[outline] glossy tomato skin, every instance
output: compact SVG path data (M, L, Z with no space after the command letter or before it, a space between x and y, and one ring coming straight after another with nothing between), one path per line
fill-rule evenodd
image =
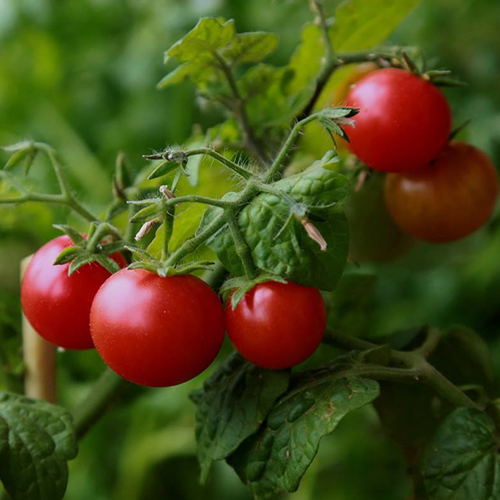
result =
M346 131L350 140L350 149L361 161L376 170L387 172L405 171L423 167L436 157L446 144L451 130L451 112L445 97L432 83L404 70L392 68L386 68L372 72L359 81L350 91L345 105L360 108L359 114L354 117L355 127L347 127Z
M326 309L320 293L317 289L296 284L290 282L286 284L272 281L257 285L245 295L234 311L229 301L226 307L226 326L229 337L235 348L244 358L258 366L271 369L282 369L294 366L305 360L316 350L322 339L326 324Z
M421 169L404 173L387 175L385 183L385 201L391 217L402 230L422 240L436 243L453 241L464 237L474 232L486 222L492 214L498 194L498 176L494 164L485 153L473 146L460 142L451 142L433 162Z
M163 387L177 385L195 377L209 366L220 350L224 336L224 316L222 306L215 292L199 278L189 275L165 277L140 269L133 270L123 269L107 280L96 295L91 312L91 330L96 348L106 364L125 379L137 384L153 387Z
M83 266L72 275L68 277L68 270L69 264L53 265L57 257L64 249L74 245L69 236L63 235L52 240L40 248L33 256L23 277L21 288L21 300L24 313L32 326L43 338L52 343L63 348L80 350L94 347L90 332L89 321L90 310L95 294L100 287L111 275L107 270L95 263ZM128 265L121 254L116 254L112 257L122 267Z

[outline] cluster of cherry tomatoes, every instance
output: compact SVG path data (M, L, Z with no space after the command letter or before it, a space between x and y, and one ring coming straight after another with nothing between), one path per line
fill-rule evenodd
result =
M87 264L68 277L69 264L53 265L58 255L72 243L68 236L60 236L41 247L31 260L23 278L21 296L24 313L35 330L49 342L66 349L86 349L95 347L106 364L125 379L141 385L160 387L176 385L191 379L207 368L219 353L226 332L237 350L248 360L264 368L281 369L293 366L305 360L316 350L323 336L326 320L326 311L321 295L317 289L291 283L267 282L256 285L233 310L229 300L225 312L216 293L202 280L191 275L163 277L142 269L127 269L125 260L120 253L112 257L123 269L112 275L96 263Z
M493 212L498 192L497 170L488 156L474 146L461 142L450 142L451 124L451 112L445 96L428 80L402 69L390 68L372 70L360 72L361 77L350 89L345 100L345 105L359 108L359 114L354 117L355 126L348 130L351 151L365 164L375 170L388 173L385 180L384 193L387 210L394 221L403 231L419 239L431 242L450 242L464 237L475 231L487 221Z
M68 265L52 265L59 254L72 243L69 237L61 236L44 245L33 257L22 281L22 305L26 316L36 331L47 340L63 348L84 349L95 347L106 364L127 380L147 386L171 386L190 380L208 367L219 353L226 331L235 348L249 361L264 368L281 369L296 365L310 356L321 342L326 322L325 306L318 290L292 283L268 282L259 284L246 294L234 310L229 301L225 311L216 293L199 278L189 275L163 277L142 269L126 269L127 263L121 253L112 256L122 269L113 275L95 263L85 265L68 277ZM375 170L386 172L384 193L387 209L398 226L404 231L420 239L435 242L451 241L468 235L485 223L493 211L498 192L496 168L485 154L471 145L450 141L451 113L445 97L430 81L400 69L387 68L370 71L349 90L345 104L361 109L349 134L351 151L364 163Z

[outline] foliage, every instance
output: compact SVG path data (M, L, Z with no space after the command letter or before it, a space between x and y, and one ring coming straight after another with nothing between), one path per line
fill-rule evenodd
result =
M86 2L81 14L66 6L6 2L19 17L17 33L9 34L1 20L0 110L7 124L0 129L1 143L17 143L3 175L0 198L26 197L17 209L2 208L1 234L27 243L23 255L55 234L49 225L62 220L66 232L89 231L93 243L81 241L59 261L73 260L72 270L92 260L113 266L105 256L122 249L136 266L168 273L205 270L208 260L222 262L242 291L260 279L276 276L324 289L329 328L347 332L349 337L331 343L354 353L331 364L336 352L326 346L295 373L263 371L230 354L200 388L200 380L177 389L142 395L131 390L83 442L66 498L149 498L161 492L183 498L248 498L222 461L228 460L256 499L299 490L303 498L351 499L356 487L329 485L326 479L353 450L329 448L329 433L342 437L345 427L336 425L355 410L374 402L380 419L362 421L365 426L383 425L404 448L417 495L423 483L430 499L495 498L496 445L495 410L496 383L490 353L496 354L498 273L496 225L463 245L437 251L419 244L400 264L366 265L358 273L348 261L349 234L343 206L357 179L341 151L318 157L335 147L330 134L349 135L344 118L319 111L312 122L295 126L329 103L331 91L352 62L375 53L387 64L402 55L397 49L376 48L417 4L417 0L347 0L331 11L331 2L312 2L317 19L303 26L299 45L294 47L308 2L260 2L256 0L194 7L194 2L153 2L149 5ZM4 392L1 411L4 427L0 476L13 499L63 498L67 478L66 461L76 456L73 423L65 410ZM491 75L495 55L457 56L441 38L450 34L435 3L415 11L421 19L433 11L441 32L422 35L406 23L395 38L413 44L421 40L466 75L484 96L496 92ZM95 355L60 353L62 405L74 407L99 365ZM19 390L19 324L13 315L1 315L3 389ZM495 143L492 111L460 91L454 97L478 122L471 133L491 151ZM458 327L445 331L431 351L422 324L448 325L458 319L491 336L489 347L474 330ZM201 491L195 482L193 412L186 402L189 389L195 389L197 450L206 486ZM162 71L158 51L168 30L167 73L158 85L164 92L150 91ZM138 165L135 158L166 141L180 145L160 151L151 165ZM112 189L108 187L113 155L124 148L133 162L118 160ZM45 143L15 142L29 134L54 144L68 163L67 167ZM442 375L464 396L459 402L447 400ZM326 242L326 253L304 228L310 222ZM430 377L434 384L406 387L411 377ZM27 452L36 457L33 467L17 470ZM130 240L144 223L149 231L138 243ZM158 192L166 184L179 203ZM358 344L355 337L378 339L378 344ZM24 447L12 437L17 434L30 437ZM171 470L168 487L157 477ZM361 469L353 482L363 483L366 473ZM121 445L110 438L119 428ZM349 474L361 463L351 459ZM24 43L31 57L20 57ZM322 9L335 19L320 19ZM53 205L34 205L25 201L42 201ZM404 335L385 335L402 328ZM190 131L193 120L203 126ZM489 3L481 1L476 15Z

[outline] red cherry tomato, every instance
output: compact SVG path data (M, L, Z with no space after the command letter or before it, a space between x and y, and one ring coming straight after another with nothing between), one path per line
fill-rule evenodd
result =
M96 295L92 306L90 322L92 335L96 348L106 364L124 378L137 384L154 387L163 387L177 385L193 378L209 366L220 350L224 336L224 316L221 303L212 289L199 278L189 275L165 277L140 269L134 270L123 269L107 280Z
M346 100L346 106L359 107L360 113L354 117L355 127L347 127L346 131L350 140L350 149L359 159L374 169L389 172L404 171L422 167L435 158L446 144L450 133L451 125L451 113L445 97L433 84L413 74L400 69L387 68L372 72L359 81L351 90Z
M63 249L74 245L68 236L64 235L52 240L40 248L32 258L27 268L22 281L21 294L22 307L25 315L35 330L48 341L58 346L69 349L86 349L94 347L90 332L89 319L91 304L98 289L111 275L107 270L95 263L84 265L70 277L68 273L69 264L52 265ZM112 258L123 268L127 263L121 254L116 254Z
M449 144L433 162L423 168L414 171L398 174L391 174L386 177L385 188L385 198L388 211L393 219L402 230L420 239L431 242L449 242L469 235L485 223L492 214L498 194L498 177L495 167L487 155L473 146L458 141Z
M243 297L234 311L229 302L226 308L226 324L228 335L236 350L247 360L261 367L273 369L281 369L291 367L300 363L309 357L316 349L322 340L326 323L326 310L321 295L317 289L296 284L290 282L286 284L270 281L257 285Z

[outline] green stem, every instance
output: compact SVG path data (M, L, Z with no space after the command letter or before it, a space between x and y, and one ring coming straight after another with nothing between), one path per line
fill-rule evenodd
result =
M174 225L175 210L175 206L167 210L165 214L164 223L164 236L163 241L162 256L161 261L166 260L169 255L169 247L171 238L173 233Z
M79 406L75 412L75 426L77 438L82 438L99 419L103 415L121 387L126 381L110 369L106 369L91 388L87 397Z
M167 258L166 264L173 266L182 260L186 256L193 252L219 230L227 223L226 218L224 213L220 213L208 226L206 226L202 231L192 238L188 240L179 248Z
M99 244L102 242L103 238L110 234L114 234L114 231L110 224L106 223L100 223L92 235L89 239L87 244L87 248L90 252L94 252Z
M229 201L216 199L197 195L188 195L184 196L172 198L165 202L165 205L170 207L182 203L198 203L223 208L228 208L234 206L234 203ZM150 200L154 203L157 203L158 200Z
M187 157L197 155L206 155L212 157L237 174L246 180L248 180L254 176L252 172L241 166L233 162L221 154L214 150L210 148L200 148L184 152Z
M428 358L435 350L441 341L442 335L440 331L436 329L432 328L426 328L426 337L424 343L413 351L418 353L424 357L424 358Z
M228 83L234 98L234 111L243 131L244 139L248 149L262 164L266 165L268 162L268 158L263 146L255 135L248 118L245 102L240 93L235 79L231 69L222 56L216 53L216 57L220 67L224 74Z
M313 114L301 120L295 124L285 143L282 147L276 158L273 162L267 174L264 179L264 182L268 183L272 181L278 173L282 167L282 166L290 151L294 145L301 130L304 126L316 119L316 115Z
M318 19L322 32L324 43L325 44L326 58L327 63L331 62L335 59L335 55L333 49L332 41L331 40L329 31L328 22L323 4L320 0L312 0L314 8L318 15Z
M62 194L66 195L70 195L71 188L65 174L64 169L58 159L55 150L49 146L39 144L39 147L45 151L51 163L56 174L59 185L61 189Z
M421 376L426 384L434 389L439 394L446 399L452 404L458 407L477 408L479 407L462 391L430 364L424 360L420 369Z
M418 350L410 352L391 350L390 356L392 361L404 366L408 369L407 371L412 371L415 381L419 380L431 387L439 394L446 399L452 404L460 407L477 408L476 404L462 391L431 365ZM374 349L378 345L334 330L326 333L324 339L324 343L347 350L361 350Z
M242 234L237 221L237 215L235 211L226 210L226 219L228 223L235 246L235 250L243 265L245 274L248 279L253 279L256 275L256 269L252 258L251 251L243 235Z

